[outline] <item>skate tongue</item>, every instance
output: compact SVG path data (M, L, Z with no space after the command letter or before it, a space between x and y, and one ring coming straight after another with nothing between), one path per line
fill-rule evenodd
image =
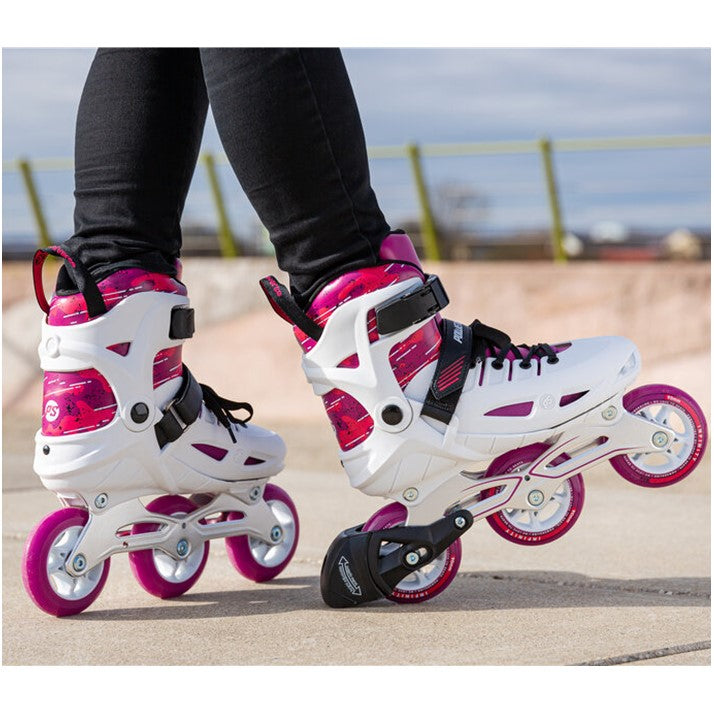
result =
M323 329L310 319L299 306L286 287L277 281L274 276L267 276L259 281L260 286L274 310L280 317L298 328L315 341L320 339Z
M409 236L402 232L397 231L386 236L380 245L379 256L381 260L393 262L401 262L408 263L413 265L423 272L422 266Z

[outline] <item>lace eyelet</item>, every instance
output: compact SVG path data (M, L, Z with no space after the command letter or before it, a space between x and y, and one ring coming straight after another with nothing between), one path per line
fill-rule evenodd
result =
M559 358L557 357L548 357L547 359L547 363L550 364L555 364L559 362Z
M503 364L502 362L498 362L494 361L492 364L492 366L493 368L498 370L502 369L504 365Z
M528 369L532 366L530 362L521 361L519 364L519 366L523 369Z

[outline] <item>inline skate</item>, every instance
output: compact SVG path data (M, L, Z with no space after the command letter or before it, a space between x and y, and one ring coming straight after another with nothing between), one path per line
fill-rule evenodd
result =
M409 237L395 232L382 241L378 264L329 279L316 291L306 311L274 277L263 278L260 285L277 313L291 324L303 351L302 367L315 393L321 396L338 441L341 460L353 488L391 500L362 524L344 531L334 540L322 564L321 583L322 598L332 607L348 607L384 597L400 603L424 602L442 592L456 576L461 557L460 537L476 520L485 519L500 536L521 545L541 545L562 537L576 522L585 502L582 472L607 460L622 477L640 486L663 487L680 481L697 466L706 448L707 430L703 412L692 398L674 386L650 385L624 392L640 372L640 355L631 340L618 336L581 339L554 344L514 345L507 334L476 321L467 326L439 316L449 300L437 276L424 274Z
M194 315L179 275L175 278L134 268L120 270L97 283L87 269L61 246L36 251L33 264L34 291L45 314L39 351L44 376L42 425L36 436L34 467L44 486L55 493L65 507L46 516L27 538L22 565L23 583L33 602L44 611L59 617L83 612L99 595L108 577L111 555L127 552L134 577L147 592L161 598L177 597L190 589L200 577L209 555L209 539L224 538L230 562L244 576L257 582L274 578L289 564L298 543L299 521L295 506L285 491L267 480L282 470L286 447L279 435L248 422L253 412L251 404L220 398L212 388L199 384L181 360L182 343L194 333ZM43 264L49 253L61 258L76 290L57 291L48 304L41 278Z

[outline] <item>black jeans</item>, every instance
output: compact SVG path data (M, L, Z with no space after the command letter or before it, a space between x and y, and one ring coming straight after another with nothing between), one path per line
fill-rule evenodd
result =
M380 242L390 231L371 188L363 130L347 73L339 49L99 49L87 78L78 111L75 156L75 234L66 244L98 280L123 267L141 267L175 276L174 262L181 250L180 219L198 156L209 100L222 143L232 167L275 246L279 266L290 274L293 292L304 298L322 277L351 268L375 264Z

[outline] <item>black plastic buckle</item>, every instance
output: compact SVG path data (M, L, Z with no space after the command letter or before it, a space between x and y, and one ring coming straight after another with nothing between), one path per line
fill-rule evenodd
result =
M201 410L203 401L202 388L184 364L184 381L176 398L171 401L163 412L163 416L154 426L159 447L162 448L168 443L176 441L197 418Z
M178 307L174 307L171 313L169 335L169 339L184 339L191 338L195 332L194 311L192 308Z
M437 275L428 275L424 284L413 288L384 303L376 308L377 329L380 334L384 335L399 331L424 320L434 315L449 304L449 299Z

